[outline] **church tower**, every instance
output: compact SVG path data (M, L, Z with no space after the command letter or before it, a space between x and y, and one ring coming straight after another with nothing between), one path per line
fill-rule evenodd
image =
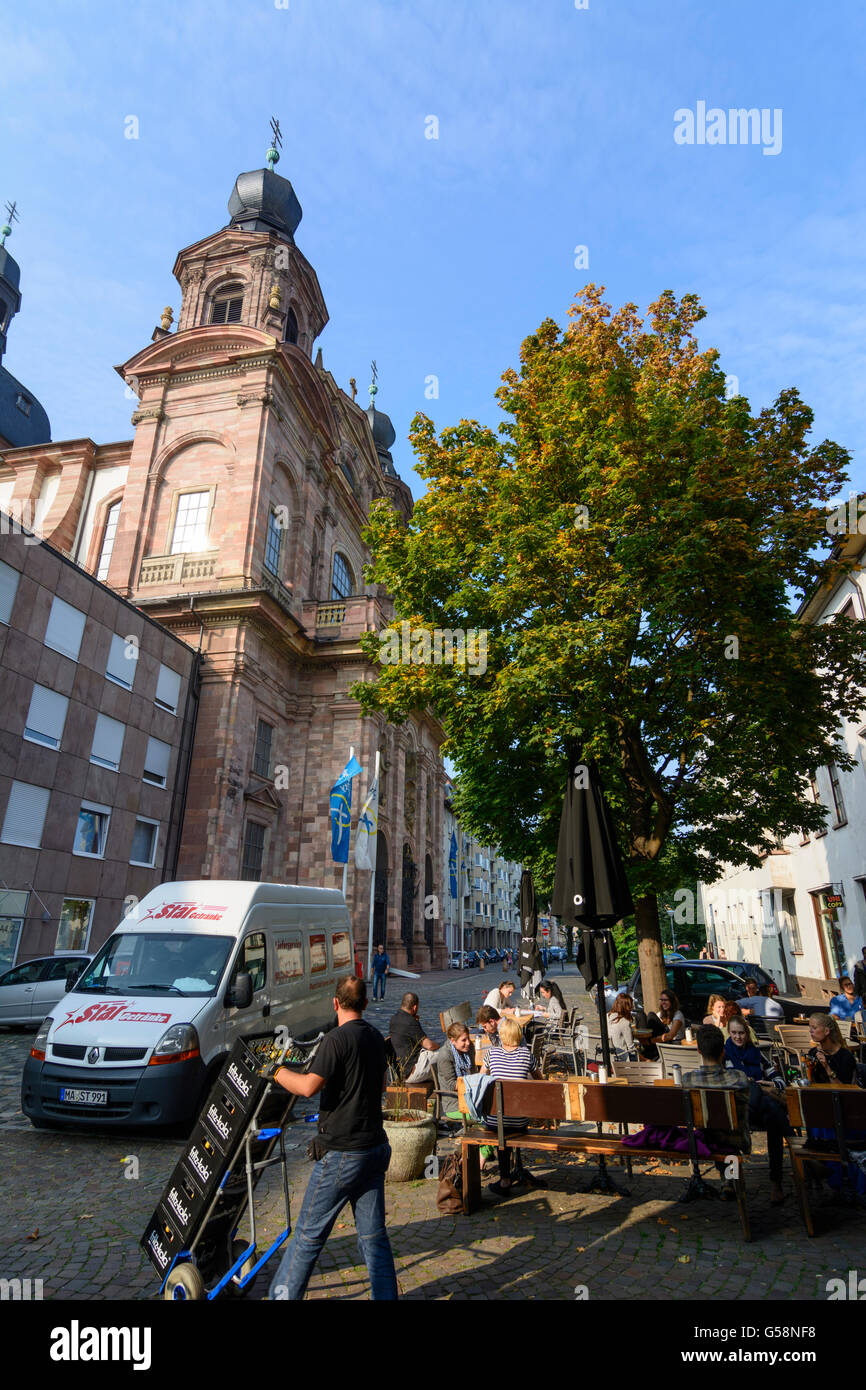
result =
M46 412L30 390L24 387L2 364L6 349L8 332L12 319L21 307L20 267L7 250L5 244L17 217L16 204L6 204L6 217L0 227L0 445L13 448L44 443L50 440L50 425Z

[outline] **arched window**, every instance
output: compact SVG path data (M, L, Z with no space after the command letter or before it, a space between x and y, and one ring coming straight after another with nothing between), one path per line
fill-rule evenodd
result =
M285 342L292 344L298 344L299 328L296 315L292 307L290 306L287 313L285 329Z
M341 470L354 494L356 493L356 485L354 475L351 468L346 462L341 460L340 465Z
M343 555L337 551L334 557L332 580L331 601L345 599L354 592L354 578L348 563Z
M280 577L283 527L282 517L287 509L270 506L266 539L264 564L267 569L276 576Z
M103 581L107 579L116 533L121 503L118 499L107 509L101 549L96 574L98 580Z
M239 285L230 285L218 291L211 303L210 322L214 324L230 324L240 322L243 304L243 287Z

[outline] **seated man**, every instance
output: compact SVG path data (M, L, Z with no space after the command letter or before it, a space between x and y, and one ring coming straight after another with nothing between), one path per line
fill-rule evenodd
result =
M863 999L855 994L854 985L851 979L847 976L842 976L839 981L841 993L834 996L830 1003L828 1012L832 1017L845 1022L853 1020L856 1014L864 1009Z
M476 1022L481 1031L486 1034L491 1045L498 1046L499 1042L498 1028L500 1020L500 1015L496 1008L485 1004L479 1010L476 1018Z
M756 980L752 977L748 977L745 984L746 992L745 996L736 1001L740 1007L744 1015L750 1018L750 1022L756 1019L764 1020L772 1023L784 1021L784 1008L770 994L770 990L768 985L759 986Z
M783 1138L791 1132L785 1111L741 1071L725 1067L725 1039L721 1029L713 1025L701 1025L696 1032L697 1047L701 1057L702 1066L683 1075L684 1088L731 1089L743 1091L749 1095L748 1116L750 1128L766 1130L769 1166L771 1204L779 1205L785 1200L781 1185L783 1168Z
M438 1051L439 1045L427 1037L418 1017L419 998L416 994L408 992L402 997L400 1009L392 1016L389 1026L389 1035L404 1084L426 1079L433 1059L432 1054Z

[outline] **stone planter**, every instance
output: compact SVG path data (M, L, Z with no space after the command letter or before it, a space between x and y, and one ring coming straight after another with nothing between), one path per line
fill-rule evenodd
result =
M425 1159L434 1152L436 1140L436 1124L434 1116L424 1111L414 1110L384 1110L383 1115L384 1127L392 1153L385 1180L391 1182L406 1182L420 1178L424 1175Z

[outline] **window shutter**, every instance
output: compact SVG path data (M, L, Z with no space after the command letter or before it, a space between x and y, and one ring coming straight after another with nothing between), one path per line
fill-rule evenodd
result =
M56 596L53 601L44 640L45 645L77 661L86 618L84 613Z
M34 684L25 730L25 734L41 735L43 740L50 741L56 748L60 745L68 707L68 698L46 687Z
M100 713L97 718L91 753L91 760L106 765L115 770L119 768L125 731L125 725L121 722Z
M41 847L41 839L50 796L50 789L19 782L12 782L1 838L7 843L37 848Z
M106 676L127 689L132 689L135 676L136 664L134 660L126 656L126 642L120 634L112 634L110 653L106 669Z
M170 668L161 664L159 670L155 701L159 705L167 709L172 713L176 713L178 705L181 683L181 678L179 674Z
M10 620L19 580L19 572L4 562L0 561L0 621L8 625Z
M160 786L166 786L171 750L171 746L151 736L148 741L143 778Z

